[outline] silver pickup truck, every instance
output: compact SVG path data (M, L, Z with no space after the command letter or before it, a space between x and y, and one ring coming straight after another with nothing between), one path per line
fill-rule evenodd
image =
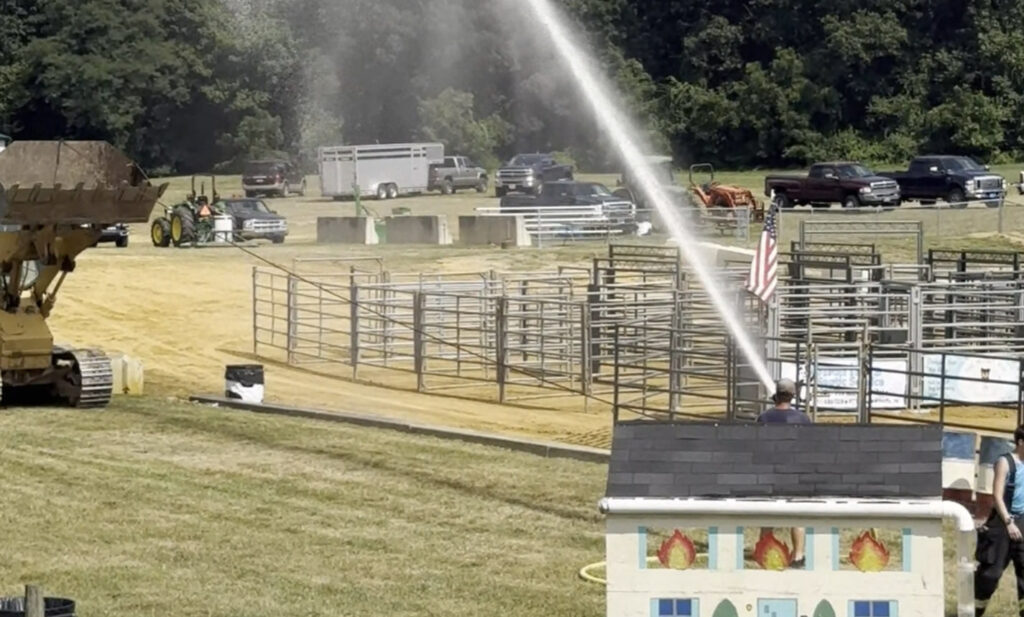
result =
M488 191L488 178L486 170L477 166L466 157L460 156L444 157L443 163L431 165L429 177L428 190L437 190L446 195L451 194L460 189L474 188L479 194Z

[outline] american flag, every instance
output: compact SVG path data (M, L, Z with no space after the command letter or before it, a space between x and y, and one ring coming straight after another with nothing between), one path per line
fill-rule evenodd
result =
M750 268L746 287L749 292L759 297L763 302L767 303L774 293L777 285L777 276L778 254L776 219L777 208L773 194L773 199L766 216L764 226L756 252Z

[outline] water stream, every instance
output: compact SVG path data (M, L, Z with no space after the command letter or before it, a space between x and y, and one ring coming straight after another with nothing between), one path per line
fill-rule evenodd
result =
M579 44L574 41L564 19L553 6L550 0L525 0L546 30L555 49L569 68L574 80L585 97L597 121L610 141L617 149L622 160L658 212L683 255L705 289L724 323L734 338L740 350L769 392L774 392L774 380L750 336L715 280L713 271L704 260L697 246L698 239L687 229L686 223L652 169L646 164L643 151L634 136L640 134L622 111L618 109L606 93L614 91L599 75Z

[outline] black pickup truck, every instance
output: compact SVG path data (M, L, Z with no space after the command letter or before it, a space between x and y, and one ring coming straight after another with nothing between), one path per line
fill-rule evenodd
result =
M521 154L512 158L507 165L500 168L496 173L495 184L496 196L500 198L511 192L518 192L539 194L543 183L559 180L574 180L573 167L568 165L559 165L551 154Z
M566 181L545 182L537 196L515 195L503 197L500 203L501 210L512 213L532 211L543 208L559 208L592 207L594 216L603 217L620 222L631 221L635 218L636 210L635 205L630 201L614 194L601 183Z
M863 205L896 206L900 205L901 193L896 182L875 173L857 162L827 162L813 165L806 176L770 175L765 178L765 194L770 195L774 192L777 201L782 208L805 204L825 206L834 203L841 203L844 208L858 207Z
M966 207L969 201L983 201L988 207L998 207L1004 198L1006 191L1006 182L1002 177L989 171L987 166L982 166L972 159L964 156L950 156L929 155L913 158L907 172L886 172L881 175L894 179L899 185L904 198L918 200L924 203L933 203L941 198L954 207Z

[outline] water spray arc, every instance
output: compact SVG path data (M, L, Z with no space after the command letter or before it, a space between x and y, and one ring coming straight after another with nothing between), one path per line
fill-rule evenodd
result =
M573 78L585 96L597 120L619 152L621 158L659 213L684 256L706 290L711 300L744 356L755 370L760 381L772 392L774 388L774 381L751 338L744 328L714 279L711 271L696 247L696 241L686 228L685 222L662 187L652 169L644 163L643 153L631 135L637 134L624 114L616 107L605 93L607 89L599 80L597 72L588 65L579 46L574 44L564 21L549 0L527 0L527 4L547 31L557 52L568 66Z

